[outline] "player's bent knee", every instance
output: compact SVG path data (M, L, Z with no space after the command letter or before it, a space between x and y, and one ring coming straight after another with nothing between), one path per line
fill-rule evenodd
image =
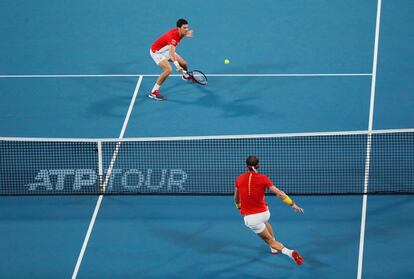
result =
M166 75L170 75L172 73L172 69L170 68L166 68L165 70L164 68L164 72Z

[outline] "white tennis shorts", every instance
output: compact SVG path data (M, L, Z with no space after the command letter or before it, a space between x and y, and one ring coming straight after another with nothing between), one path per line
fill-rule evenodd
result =
M269 211L265 211L257 214L245 215L244 218L245 225L251 229L254 233L258 234L264 231L265 229L265 224L270 218L270 213Z
M154 61L157 65L163 60L166 59L167 61L171 59L170 58L169 52L170 48L169 45L167 45L165 46L159 50L155 52L153 52L150 48L150 54Z

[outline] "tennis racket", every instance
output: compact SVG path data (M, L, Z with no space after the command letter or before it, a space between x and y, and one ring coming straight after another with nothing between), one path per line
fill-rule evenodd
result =
M190 76L191 80L196 83L203 85L207 85L208 83L208 81L206 75L200 71L196 70L193 71L183 72Z

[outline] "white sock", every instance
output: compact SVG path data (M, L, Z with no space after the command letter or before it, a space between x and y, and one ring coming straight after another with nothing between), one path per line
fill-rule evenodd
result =
M287 249L285 246L282 250L282 253L292 258L292 256L293 250Z
M157 90L159 90L160 86L160 84L159 86L156 82L151 92L153 92Z

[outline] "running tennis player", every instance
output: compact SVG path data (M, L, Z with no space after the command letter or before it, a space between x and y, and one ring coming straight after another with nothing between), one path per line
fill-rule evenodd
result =
M172 68L168 62L173 62L178 72L186 71L188 70L186 62L181 56L176 53L176 48L179 43L183 37L192 37L193 31L189 29L188 22L184 19L179 19L176 24L176 28L170 30L157 39L152 45L150 49L150 54L153 59L158 66L162 68L163 72L161 74L158 78L153 88L150 92L148 96L156 100L164 100L165 98L161 95L159 91L160 87L167 78L172 72ZM183 79L190 79L187 75L183 74Z
M299 265L303 264L303 259L297 250L291 250L287 248L281 243L275 240L275 238L272 227L268 221L270 217L270 213L266 202L265 201L265 192L266 187L284 202L289 205L297 212L303 213L305 211L295 204L282 190L278 189L266 175L260 174L256 171L259 166L259 160L254 156L249 156L246 161L248 171L238 177L235 184L234 201L241 214L244 216L245 225L251 229L255 233L267 243L270 247L272 254L278 254L280 251L291 258Z

